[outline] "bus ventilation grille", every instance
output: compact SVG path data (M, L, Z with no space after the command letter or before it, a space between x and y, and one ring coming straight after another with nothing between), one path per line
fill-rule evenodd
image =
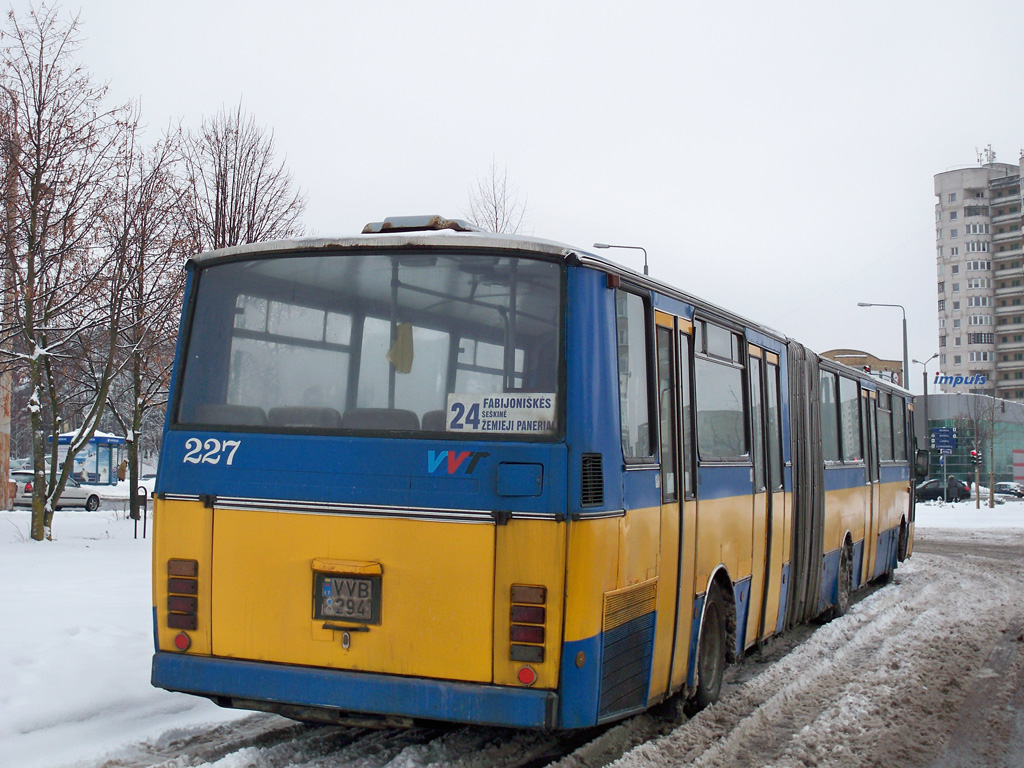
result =
M657 591L657 579L604 595L604 622L602 640L602 665L599 710L599 720L604 720L646 707L653 652Z
M604 505L603 480L603 463L601 454L583 454L582 459L581 501L583 507Z

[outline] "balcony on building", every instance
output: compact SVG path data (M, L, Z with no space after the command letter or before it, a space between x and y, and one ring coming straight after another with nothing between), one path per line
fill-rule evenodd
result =
M1024 352L1024 334L1017 334L995 333L1000 354L1008 352ZM1013 340L1013 335L1019 335L1023 337L1019 340ZM1002 341L1001 338L1006 338L1006 341Z
M963 207L963 216L970 218L980 216L984 217L989 215L989 201L984 198L975 197L964 199L962 203Z
M995 356L998 358L995 367L998 372L1011 371L1024 371L1024 358L1018 360L1016 359L1003 360L1002 358L1008 355L1012 358L1017 354L1024 354L1024 351L1019 351L1015 353L1006 352L1005 348L1001 348L999 353Z
M1015 296L1024 294L1024 285L1006 285L1008 286L997 287L994 294L996 298ZM1016 270L1009 270L1019 277L1023 268L1018 267ZM1012 276L1006 272L999 274L999 279L1003 279Z
M1016 304L1008 303L1005 305L1001 305L990 308L982 308L985 309L992 309L997 317L1002 318L1012 315L1021 315L1024 319L1024 303ZM1024 302L1024 296L1022 296L1022 302Z
M999 313L997 308L997 323L995 331L998 334L1014 333L1020 331L1024 331L1024 312L1019 312L1015 315L1010 309L1022 310L1022 307L1007 307L1005 316ZM1020 315L1020 319L1014 320Z
M1013 267L1008 263L1011 258L1020 258L1024 253L1024 248L1019 244L1003 244L1004 250L1000 251L989 252L988 256L990 260L998 262L995 270L1017 269L1020 267Z

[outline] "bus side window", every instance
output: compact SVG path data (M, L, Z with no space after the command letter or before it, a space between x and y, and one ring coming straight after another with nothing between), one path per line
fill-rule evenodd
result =
M660 326L657 330L659 412L661 449L662 497L664 503L677 500L676 475L676 390L673 384L674 378L673 353L672 344L674 335L672 329Z
M891 402L889 393L879 391L877 401L879 457L880 461L892 461L894 457L893 444L893 436Z
M843 457L843 462L858 462L864 460L865 454L862 444L860 402L860 397L857 382L844 376L839 376L840 415ZM864 433L864 443L867 444L866 433Z
M820 384L820 411L823 455L825 462L839 462L841 458L838 402L836 394L837 378L835 373L823 370L819 372Z
M654 453L650 425L647 326L648 322L646 304L641 296L617 289L616 296L616 319L618 354L621 436L623 455L626 460L652 457Z
M682 410L681 424L682 434L682 454L683 490L686 498L693 498L695 494L694 479L694 456L692 392L692 362L693 358L691 353L692 341L690 337L685 334L680 334L679 360L679 383L681 395L680 399Z
M779 366L769 362L767 379L768 415L768 448L770 487L774 490L780 490L784 487L783 472L783 463L780 390L779 381Z
M907 451L906 411L904 398L897 396L892 396L892 415L894 446L895 453L894 458L898 461L906 461L908 456Z
M739 334L705 321L698 321L694 323L699 329L694 363L698 453L700 460L741 460L749 456L747 423L749 418L744 382L744 367Z

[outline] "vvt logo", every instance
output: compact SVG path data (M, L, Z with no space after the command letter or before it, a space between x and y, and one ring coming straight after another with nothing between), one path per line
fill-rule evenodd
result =
M961 375L944 375L938 372L935 375L934 385L947 385L955 387L960 386L982 386L986 383L987 379L986 375L981 374L965 377Z
M458 473L467 474L472 474L480 460L489 456L488 452L453 451L436 451L430 450L428 454L427 469L430 474L438 474L445 473L450 475Z

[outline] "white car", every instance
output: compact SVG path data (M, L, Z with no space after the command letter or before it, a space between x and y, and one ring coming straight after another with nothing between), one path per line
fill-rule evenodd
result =
M57 504L57 508L66 507L83 507L90 512L98 509L100 502L99 496L95 492L81 486L78 481L69 476L64 490ZM34 480L34 474L30 471L18 471L11 473L11 480L17 484L14 502L14 506L32 506L32 484Z
M1024 486L1015 482L997 482L994 487L995 494L1000 495L1007 495L1019 498L1024 498Z

